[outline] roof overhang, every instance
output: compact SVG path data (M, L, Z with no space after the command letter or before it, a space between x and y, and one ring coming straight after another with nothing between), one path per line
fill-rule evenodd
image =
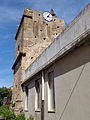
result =
M15 40L17 40L17 37L19 32L24 19L24 17L26 17L32 19L32 16L22 14L24 15L22 17L19 25L15 36Z
M14 70L18 62L22 57L23 55L23 57L27 54L20 52L15 61L12 67L13 71Z

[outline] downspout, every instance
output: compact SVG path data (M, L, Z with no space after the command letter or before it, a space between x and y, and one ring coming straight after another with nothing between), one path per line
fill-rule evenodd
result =
M41 120L44 120L44 84L45 80L44 75L44 71L42 71L42 96L41 109Z
M42 100L44 100L44 71L42 71Z

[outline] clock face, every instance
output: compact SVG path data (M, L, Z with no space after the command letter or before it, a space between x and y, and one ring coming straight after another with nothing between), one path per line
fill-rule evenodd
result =
M48 12L44 12L43 15L44 19L48 21L51 21L52 19L52 15Z

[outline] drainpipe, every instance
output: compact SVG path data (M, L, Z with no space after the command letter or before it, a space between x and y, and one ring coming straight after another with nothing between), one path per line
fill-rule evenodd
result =
M44 100L44 71L42 71L42 100Z
M44 120L44 81L45 83L44 76L44 71L42 71L42 96L41 109L41 120Z

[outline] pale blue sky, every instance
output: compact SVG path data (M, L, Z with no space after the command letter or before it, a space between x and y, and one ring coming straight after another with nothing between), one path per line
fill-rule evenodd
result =
M57 16L58 17L63 18L68 25L74 18L89 2L89 0L55 0L0 0L0 87L4 86L8 87L12 86L13 82L13 73L11 68L13 64L14 60L15 43L14 36L15 38L16 29L24 10L24 8L32 8L36 10L45 11L50 11L51 8L53 8Z

